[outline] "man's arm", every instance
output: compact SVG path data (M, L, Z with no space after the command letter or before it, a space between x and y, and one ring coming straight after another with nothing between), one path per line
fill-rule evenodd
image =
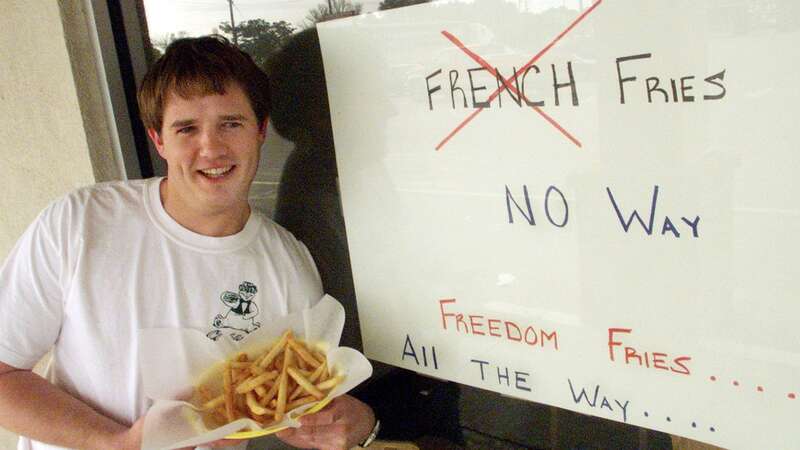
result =
M31 371L16 368L0 362L0 426L18 434L43 442L65 447L92 450L120 449L124 450L140 448L144 417L141 418L130 428L102 415L83 402L72 396Z

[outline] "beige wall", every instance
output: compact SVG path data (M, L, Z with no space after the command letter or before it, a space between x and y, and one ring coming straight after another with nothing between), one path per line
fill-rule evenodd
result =
M66 46L58 3L51 0L5 0L0 18L0 52L3 62L0 67L0 164L3 168L2 187L0 193L0 254L4 258L22 232L44 206L61 194L71 189L94 181L73 74Z
M83 0L4 0L0 18L0 162L3 172L0 195L0 259L4 259L19 236L42 208L62 194L76 187L93 183L95 178L88 148L103 142L110 142L105 115L98 89L87 89L87 81L97 83L96 69L92 65L93 59ZM16 436L0 428L0 450L15 448ZM79 97L72 67L76 60L83 64L79 80L83 94ZM89 143L85 129L91 129ZM93 126L85 128L84 122Z

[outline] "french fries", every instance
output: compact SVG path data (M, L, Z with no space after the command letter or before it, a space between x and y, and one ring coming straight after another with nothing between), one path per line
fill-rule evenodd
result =
M265 426L280 422L288 411L306 404L320 401L337 385L344 379L341 375L332 376L325 357L322 353L295 339L291 330L287 330L276 343L259 355L251 359L246 353L240 353L225 362L222 373L222 382L215 395L214 385L219 386L219 378L210 380L196 388L196 398L207 419L212 419L211 425L220 426L246 416Z

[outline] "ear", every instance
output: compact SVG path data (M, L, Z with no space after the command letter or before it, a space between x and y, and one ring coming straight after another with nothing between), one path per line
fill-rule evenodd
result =
M266 117L265 118L259 127L259 136L262 141L263 142L266 138L269 119L270 118Z
M147 128L147 133L150 139L160 155L164 158L163 150L164 146L163 140L155 129L151 128Z

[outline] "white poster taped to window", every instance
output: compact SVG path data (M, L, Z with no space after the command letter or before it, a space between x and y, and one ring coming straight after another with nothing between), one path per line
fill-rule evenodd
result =
M715 0L706 2L618 0L542 3L485 0L426 4L321 24L319 28L329 94L343 206L366 355L401 367L518 397L732 448L799 448L800 378L800 279L795 258L800 251L800 197L798 137L792 132L799 120L796 47L800 39L800 9L794 1Z

